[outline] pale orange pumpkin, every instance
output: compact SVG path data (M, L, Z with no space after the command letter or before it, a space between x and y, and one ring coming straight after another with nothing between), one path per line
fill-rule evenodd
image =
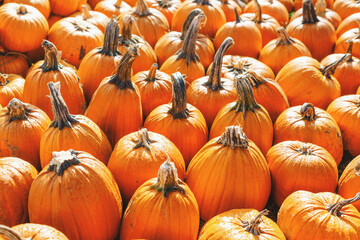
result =
M2 74L0 71L0 104L6 106L9 102L11 99L16 98L22 101L24 82L25 84L25 79L19 75L13 74Z
M256 1L260 4L263 13L271 16L275 18L281 26L286 26L289 21L289 14L285 6L280 2L276 0L256 0L252 0L247 4L245 9L244 12L247 13L255 13L259 10L257 10L257 5Z
M98 2L94 8L94 11L100 12L104 14L108 17L111 18L113 15L118 16L123 13L128 12L132 9L131 8L129 4L122 0L103 0L99 2Z

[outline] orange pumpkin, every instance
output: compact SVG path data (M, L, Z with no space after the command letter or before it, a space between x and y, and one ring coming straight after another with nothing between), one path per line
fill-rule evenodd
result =
M143 113L144 118L148 116L152 110L161 105L170 102L172 94L172 89L171 76L156 69L158 68L157 64L153 64L153 66L147 71L138 72L137 74L132 77L132 80L138 88L140 93Z
M354 28L357 28L358 26L356 22L359 21L360 21L360 13L355 13L346 18L341 22L336 30L337 37L339 37L344 33Z
M319 108L315 107L310 103L305 103L301 106L292 107L286 110L279 116L274 125L274 144L289 140L297 140L315 144L324 148L330 153L338 165L341 162L343 154L343 144L341 136L342 134L339 127L334 119L325 111Z
M82 4L84 4L88 1L86 0L64 0L60 1L56 0L49 0L50 2L51 9L51 13L62 16L68 16L73 13L80 9Z
M356 94L360 94L360 85L359 87Z
M122 57L120 53L117 48L119 40L119 26L117 21L115 17L109 21L107 25L107 29L104 36L104 45L101 47L95 48L88 53L84 58L79 66L78 75L80 79L80 82L83 86L84 93L86 101L89 103L93 94L100 84L103 79L108 76L113 74L119 63Z
M254 97L252 88L249 82L250 75L239 75L236 80L235 84L237 92L238 98L237 100L226 105L218 112L211 128L210 135L210 139L220 136L226 127L236 124L240 124L248 138L252 140L261 151L265 155L272 144L273 136L273 124L269 115L265 108L257 103Z
M360 141L360 136L359 132L360 128L358 127L360 123L359 113L360 105L360 95L359 94L355 95L347 95L340 97L336 99L328 106L327 111L335 120L339 126L341 130L344 144L344 149L349 151L352 156L356 156L360 154L360 147L359 149Z
M270 212L266 209L260 212L254 209L234 209L220 214L209 220L202 228L198 240L205 240L216 239L220 240L231 239L269 239L286 240L285 236L275 222L265 216Z
M22 76L14 74L2 74L0 71L0 104L6 106L12 98L17 98L21 100L22 100L23 90L25 80Z
M137 87L131 80L131 66L138 54L138 48L133 44L127 51L120 61L117 71L114 75L104 78L99 87L95 92L87 109L85 115L96 123L104 132L108 138L112 146L114 146L118 140L124 136L141 128L143 121L140 93Z
M144 127L151 131L164 135L178 147L184 158L186 165L188 165L190 161L198 151L208 140L208 130L205 119L199 110L187 102L186 90L184 78L178 71L172 75L173 91L173 96L172 103L161 105L153 110L146 119L144 123Z
M172 23L172 19L174 14L181 5L182 2L179 0L157 0L159 1L154 1L151 5L151 7L156 9L160 11L166 18L168 22L170 27L171 27Z
M286 198L279 211L277 223L288 240L300 239L305 240L311 240L336 239L347 240L358 239L360 235L360 213L350 204L360 199L360 193L354 198L345 200L338 195L330 192L314 193L306 191L297 191Z
M184 24L181 32L173 31L167 33L159 39L156 44L154 49L159 61L160 66L170 57L174 55L178 50L180 50L183 44L186 33L192 21L196 16L205 14L199 9L193 9L188 16ZM196 53L198 54L201 63L206 70L212 61L215 54L215 50L212 41L206 36L202 34L198 34L196 40Z
M295 0L278 0L279 2L283 4L286 8L289 14L292 12L293 12L294 6L294 1L297 1Z
M260 4L262 12L271 16L275 18L281 26L286 26L289 21L289 14L285 6L280 2L276 0L254 0L248 3L244 11L246 13L255 13L258 11L258 7L256 1L258 1L258 4Z
M360 58L360 29L360 20L356 20L357 28L354 28L347 31L340 36L336 42L334 53L346 53L348 46L347 42L351 41L353 42L353 46L352 51L353 56Z
M1 6L0 9L0 41L3 47L11 51L20 52L25 52L33 50L39 47L42 41L46 36L49 29L48 24L46 19L39 10L32 6L15 3L9 3Z
M29 5L34 7L40 11L44 16L47 20L49 18L50 14L50 4L49 0L4 0L3 2L4 4L12 2L17 3Z
M264 208L268 199L270 194L271 184L270 172L265 159L260 150L253 141L249 140L245 134L239 126L226 127L222 135L209 141L193 158L188 167L186 174L186 181L193 192L199 205L201 219L207 221L213 217L221 213L231 209L242 208L253 208L260 210Z
M194 81L187 89L187 98L188 102L200 110L203 114L207 123L207 126L210 128L219 110L224 106L232 101L236 100L236 93L235 89L233 85L233 80L225 78L222 78L220 73L221 69L223 56L226 50L234 45L234 41L230 38L226 38L218 50L215 56L213 66L209 76L205 76Z
M240 0L220 0L221 4L220 6L224 13L225 14L226 22L231 22L236 20L236 16L233 14L235 10L236 9L238 13L242 14L242 10L245 6L246 5L241 3L243 2Z
M303 0L294 0L294 10L296 11L301 8L302 8L303 4ZM333 9L333 4L335 0L325 0L326 2L326 4L329 9ZM317 0L312 0L313 4L316 4L317 2Z
M29 190L32 183L38 173L36 169L29 163L19 158L13 157L5 157L0 159L0 188L2 189L0 193L0 223L9 226L13 226L22 223L26 222L28 219L28 209L27 207ZM0 231L0 235L2 235L1 230Z
M19 99L13 98L6 107L0 109L0 157L18 157L30 163L39 170L40 168L40 155L39 157L40 139L44 132L51 122L45 112L32 105L22 103Z
M358 1L354 0L342 0L340 1L335 1L333 6L333 10L337 12L340 16L343 20L344 19L351 15L360 11L360 4Z
M120 239L126 240L135 239L172 239L176 240L191 239L196 240L199 228L199 209L195 198L189 187L182 181L178 177L177 171L174 163L167 159L160 167L157 178L153 178L147 181L137 189L130 201L128 206L125 211L120 232Z
M44 224L54 227L62 232L72 240L86 239L91 240L99 239L106 240L113 240L117 235L119 226L121 221L122 205L121 196L115 181L111 173L104 164L91 155L85 152L79 152L72 150L67 151L53 152L53 158L48 167L42 170L33 182L30 189L28 204L30 222ZM85 218L83 213L91 213L87 214Z
M30 59L25 55L20 53L14 52L9 52L5 51L0 45L0 72L4 74L15 74L20 75L25 78L28 70L31 65L32 64Z
M303 7L303 17L297 18L290 22L286 29L290 36L298 39L305 44L310 51L312 56L319 61L328 55L332 53L336 39L335 29L333 25L325 19L321 17L317 17L314 7L311 0L304 0Z
M104 0L87 0L87 4L90 6L88 7L95 8L96 5L102 1ZM111 15L110 17L112 17Z
M335 192L337 184L338 176L337 164L333 157L325 149L314 144L297 141L284 141L271 147L266 156L267 161L270 169L272 180L272 195L277 205L280 206L288 195L298 190L306 190L314 193L319 192Z
M55 25L55 23L63 18L62 16L55 15L51 15L48 19L49 30L51 28L54 23Z
M1 240L1 235L6 236L8 240L9 239L19 240L26 239L40 240L44 239L61 240L69 240L65 235L56 229L52 227L45 225L40 224L26 223L27 224L23 224L15 226L11 228L6 227L0 225L0 238Z
M70 111L75 114L82 114L84 111L86 106L83 91L76 73L75 69L61 64L60 59L60 55L55 45L51 42L44 40L42 46L45 51L45 59L36 63L28 73L25 82L23 93L23 97L24 101L37 106L47 113L52 120L53 116L50 102L48 98L48 90L47 83L53 81L60 82L64 98L68 105Z
M268 65L274 72L276 74L290 61L298 57L305 56L311 57L311 54L307 47L299 40L295 38L291 38L288 34L285 29L281 27L276 30L279 36L278 39L270 41L267 45L264 46L260 53L259 60L264 63Z
M113 15L118 16L123 13L131 11L131 8L129 4L122 0L104 0L99 2L98 2L94 8L94 12L95 11L105 14L107 17L111 18Z
M109 16L108 18L105 14L95 11L90 11L90 9L86 6L88 5L82 5L81 12L78 12L71 15L70 17L73 17L78 18L96 26L97 27L103 32L105 32L105 29L109 20Z

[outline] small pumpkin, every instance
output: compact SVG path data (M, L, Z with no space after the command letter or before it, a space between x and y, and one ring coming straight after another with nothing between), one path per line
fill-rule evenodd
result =
M360 11L360 5L358 1L354 0L344 0L340 1L334 1L334 4L332 9L338 13L342 19L344 19L351 15Z
M289 140L298 140L303 142L312 143L324 148L330 153L338 165L341 162L343 154L343 149L342 132L335 120L330 114L323 110L314 106L312 103L305 103L301 106L292 107L286 110L279 116L274 125L274 144Z
M274 17L281 26L286 26L289 21L289 14L286 8L280 1L274 0L257 0L259 5L260 5L263 13L271 16ZM247 13L256 13L258 10L257 4L255 0L253 0L248 3L245 8L244 12Z
M60 1L56 0L49 0L50 2L51 9L51 13L54 14L66 17L80 9L82 4L84 4L88 1L86 0L64 0Z
M49 239L49 238L53 240L69 240L65 235L56 229L52 227L45 225L40 224L26 223L27 224L22 224L14 226L11 228L0 225L0 236L2 235L8 238L5 239L14 240L27 240L25 239L42 240Z
M3 2L4 4L12 2L29 5L34 7L40 11L44 16L47 20L49 18L50 14L50 4L49 0L4 0Z
M94 8L94 12L95 11L105 14L107 17L111 18L113 15L118 16L123 13L131 11L131 6L124 1L122 0L104 0L99 2L98 2Z
M337 39L334 51L334 53L346 53L348 47L347 43L351 41L353 42L352 55L358 58L360 58L360 20L356 20L357 28L354 28L349 30L344 33Z
M109 16L108 18L105 14L95 11L91 11L87 6L88 5L82 5L81 7L81 11L73 14L69 16L81 19L89 23L94 25L99 28L102 32L105 32L105 29L109 20Z
M356 22L359 21L360 21L360 13L355 13L346 18L341 22L336 30L337 37L339 37L344 33L354 28L357 28L358 26Z
M29 163L19 158L13 157L4 157L0 159L0 187L2 190L0 193L0 224L8 226L13 226L18 224L25 223L28 219L28 209L27 207L29 190L32 183L38 173L36 169ZM0 231L0 235L2 235L1 230Z
M20 53L15 52L11 52L5 51L0 45L0 72L4 74L14 74L21 75L24 79L26 76L26 74L29 68L32 64L30 59L25 55Z
M14 74L2 74L0 71L0 104L6 106L9 102L11 100L14 98L22 99L23 91L25 80L22 76Z

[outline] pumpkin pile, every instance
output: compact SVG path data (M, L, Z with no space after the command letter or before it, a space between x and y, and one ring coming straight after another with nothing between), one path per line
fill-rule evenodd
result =
M133 239L166 240L274 239L282 240L360 240L360 2L353 0L0 0L0 240L44 239L67 240L128 240Z

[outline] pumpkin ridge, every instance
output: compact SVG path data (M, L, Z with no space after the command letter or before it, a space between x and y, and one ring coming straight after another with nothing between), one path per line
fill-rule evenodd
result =
M41 45L43 48L45 53L44 60L43 64L39 67L41 68L43 72L54 71L59 71L63 66L59 63L60 61L60 54L57 49L55 45L51 42L47 40L43 40L42 44Z
M120 55L120 53L117 48L119 40L119 34L120 28L117 20L115 16L113 16L107 24L105 31L103 47L99 50L99 53L109 56L115 56Z
M22 103L19 99L15 98L13 98L9 103L7 106L8 111L7 114L10 115L9 122L11 122L15 120L26 119L28 118L28 113L29 115L31 111L26 104Z
M341 212L341 209L345 206L349 204L351 204L359 200L360 200L360 192L358 192L355 197L348 199L343 200L336 203L327 205L326 208L329 212L330 213L335 216L340 217L343 215L343 212Z
M69 167L73 165L77 165L81 163L77 156L80 153L71 149L67 151L53 152L53 157L51 161L47 170L50 171L54 171L56 172L58 176L62 176L65 170Z

